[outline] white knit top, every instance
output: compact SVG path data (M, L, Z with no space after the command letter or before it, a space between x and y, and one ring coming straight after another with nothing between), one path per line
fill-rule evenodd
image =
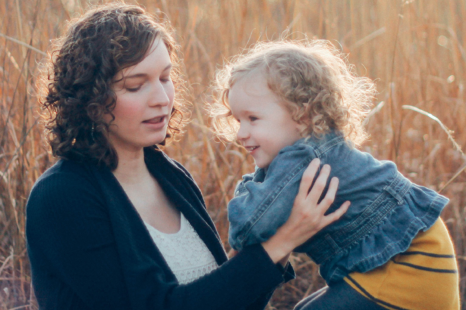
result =
M167 234L159 231L150 225L146 223L145 224L153 240L180 284L184 284L189 283L218 268L218 265L210 251L186 218L181 214L180 230L176 233L172 234Z

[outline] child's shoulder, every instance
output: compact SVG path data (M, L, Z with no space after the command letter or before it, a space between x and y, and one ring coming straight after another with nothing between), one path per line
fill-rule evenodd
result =
M344 165L358 166L362 169L367 169L373 165L377 166L387 161L380 161L367 152L358 149L352 141L345 138L345 137L340 131L332 131L320 136L311 136L298 140L294 145L287 149L282 149L284 151L300 153L305 156L313 155L315 157L321 159L322 163L338 166L346 166Z
M285 147L278 153L273 162L281 162L289 160L294 161L304 158L320 158L336 147L343 148L347 151L352 149L352 145L346 141L343 135L337 131L333 131L320 136L309 135L300 139L291 145Z
M322 151L330 149L336 146L341 146L352 149L355 145L350 141L345 139L344 134L336 130L332 130L324 134L316 136L317 135L310 135L299 140L293 145L299 148L311 147L311 148Z

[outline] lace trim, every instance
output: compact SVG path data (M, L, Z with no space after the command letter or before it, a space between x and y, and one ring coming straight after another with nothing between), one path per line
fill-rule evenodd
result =
M164 257L168 265L174 274L180 284L184 284L189 283L218 268L218 264L216 263L215 259L205 244L191 225L181 213L180 229L177 233L171 234L162 233L150 225L146 223L145 224L154 242Z

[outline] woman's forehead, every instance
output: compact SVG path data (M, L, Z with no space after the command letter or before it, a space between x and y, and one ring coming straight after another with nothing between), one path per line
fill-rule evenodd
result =
M170 56L168 52L167 47L161 39L156 39L149 49L142 60L136 64L125 68L116 74L115 79L117 81L125 79L158 73L169 70L172 66Z

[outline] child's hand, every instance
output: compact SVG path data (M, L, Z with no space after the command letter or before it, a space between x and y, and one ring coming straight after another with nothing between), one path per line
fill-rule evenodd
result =
M289 254L293 249L302 244L322 229L340 218L347 210L350 204L348 200L340 208L331 214L325 215L325 213L334 201L336 192L338 187L338 178L332 178L327 193L320 203L318 202L325 188L330 172L330 166L324 165L315 183L311 188L312 183L320 165L320 159L314 159L307 168L303 175L298 194L295 199L294 205L290 216L286 223L278 229L276 234L267 241L262 244L264 248L275 263L279 261Z

